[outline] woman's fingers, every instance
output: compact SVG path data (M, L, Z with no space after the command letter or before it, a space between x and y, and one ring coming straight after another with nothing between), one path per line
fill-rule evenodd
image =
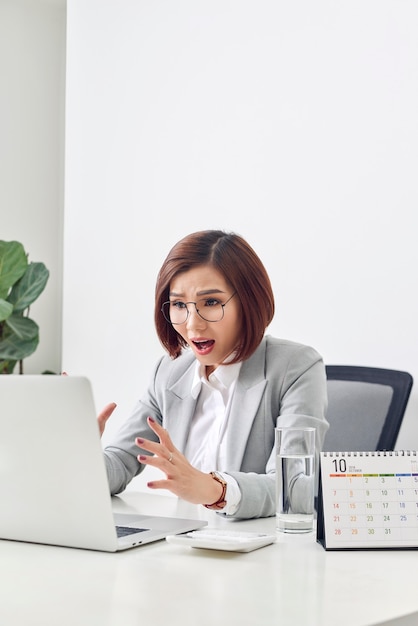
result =
M150 440L137 437L135 440L136 445L143 450L147 451L157 459L168 461L171 463L173 459L173 455L177 452L176 448L170 443L169 445L164 445L163 443L157 442ZM141 462L143 462L142 459L137 459Z
M140 463L160 469L167 476L162 479L153 480L147 484L150 489L167 489L177 496L194 503L200 503L216 501L216 497L212 498L214 491L216 496L219 487L210 475L202 472L193 467L180 451L174 446L167 431L152 418L148 416L148 424L158 438L158 442L138 437L135 441L137 446L150 454L139 453L137 458Z
M100 435L102 435L104 431L106 423L109 418L117 406L116 403L109 403L109 404L105 406L103 410L101 411L97 417L97 421L99 426Z
M160 469L168 475L172 475L174 460L175 456L179 460L183 457L173 444L167 431L151 417L148 417L148 423L150 427L159 439L157 442L153 440L137 437L135 441L136 445L144 451L148 452L149 456L139 452L137 459L141 463L151 465Z
M160 440L161 444L169 448L174 448L173 443L172 445L171 439L167 430L157 423L153 418L149 416L147 420L150 427L158 437Z
M150 427L159 439L158 442L148 439L136 438L135 443L141 448L158 457L163 458L171 462L173 453L177 451L171 440L171 439L166 429L159 425L152 417L148 417L148 423Z

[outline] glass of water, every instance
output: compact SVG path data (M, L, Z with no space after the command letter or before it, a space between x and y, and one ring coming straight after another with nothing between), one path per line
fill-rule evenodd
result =
M276 443L276 527L278 531L289 533L304 533L312 531L314 527L314 500L315 478L315 428L278 427L275 431Z

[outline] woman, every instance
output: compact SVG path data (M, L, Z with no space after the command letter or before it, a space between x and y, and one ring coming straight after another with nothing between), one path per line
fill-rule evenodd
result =
M155 297L155 323L158 336L167 353L155 366L148 389L112 444L104 449L111 494L121 493L133 477L150 464L163 472L162 478L148 483L150 489L168 489L179 497L234 517L247 518L270 516L275 514L275 475L274 430L276 425L316 427L318 452L328 425L325 418L326 400L326 381L324 364L319 354L312 348L264 335L274 313L274 298L269 278L261 261L246 241L236 234L215 230L207 230L188 235L174 246L163 263L157 279ZM113 407L108 407L99 418L102 429Z

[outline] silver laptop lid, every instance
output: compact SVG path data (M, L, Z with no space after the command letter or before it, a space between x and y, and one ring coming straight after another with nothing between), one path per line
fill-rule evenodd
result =
M91 387L87 378L58 376L0 375L0 492L2 496L2 513L0 517L0 538L52 544L110 550L117 548L111 503Z

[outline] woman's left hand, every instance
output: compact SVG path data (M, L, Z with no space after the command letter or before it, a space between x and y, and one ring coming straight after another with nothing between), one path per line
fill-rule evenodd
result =
M167 431L150 417L148 417L148 423L150 427L159 438L159 442L152 441L147 439L137 438L134 443L154 456L138 454L138 461L142 464L156 467L166 474L166 478L161 480L153 480L147 484L150 489L167 489L180 498L195 504L210 504L217 501L221 495L222 487L210 474L202 472L193 467L184 456L175 448Z

